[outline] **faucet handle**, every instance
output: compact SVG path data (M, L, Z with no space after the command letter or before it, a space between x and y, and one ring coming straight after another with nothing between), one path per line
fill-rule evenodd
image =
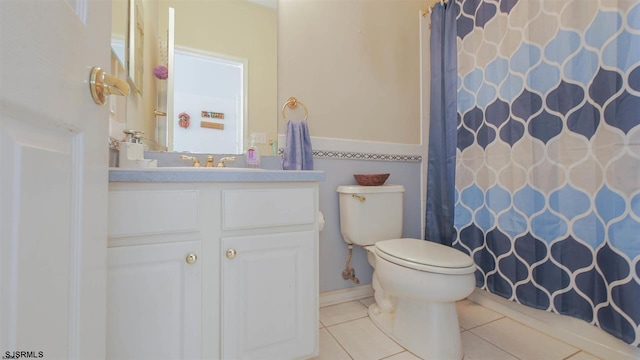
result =
M179 157L183 160L192 160L193 162L193 167L201 167L201 165L199 161L196 157L184 155L182 155Z
M225 161L236 161L236 157L234 156L230 156L232 157L225 157L221 158L217 166L218 167L226 167Z

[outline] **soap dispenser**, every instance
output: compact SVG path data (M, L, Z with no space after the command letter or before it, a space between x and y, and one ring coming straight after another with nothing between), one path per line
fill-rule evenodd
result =
M260 158L260 154L258 149L255 145L255 135L251 134L251 140L250 145L246 152L246 164L248 168L259 168L261 167Z
M143 132L135 130L124 130L125 139L120 142L119 147L119 168L153 168L157 167L157 160L144 159L144 146L142 142Z

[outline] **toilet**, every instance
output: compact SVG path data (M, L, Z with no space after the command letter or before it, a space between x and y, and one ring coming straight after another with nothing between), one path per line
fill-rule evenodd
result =
M368 260L374 269L372 281L375 301L368 309L369 317L382 331L411 352L423 359L458 360L463 359L463 354L455 302L469 296L475 288L475 265L471 257L456 249L436 243L419 239L402 238L403 206L404 187L399 185L365 186L348 185L338 186L341 233L345 242L363 247L367 250Z

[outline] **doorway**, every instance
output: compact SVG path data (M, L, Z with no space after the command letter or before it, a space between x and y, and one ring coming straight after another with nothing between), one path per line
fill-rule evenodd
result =
M199 153L236 154L242 152L244 135L247 129L246 120L246 88L245 84L247 61L227 58L219 55L191 50L176 49L175 54L174 72L173 143L173 151ZM188 114L189 122L180 121L180 114Z

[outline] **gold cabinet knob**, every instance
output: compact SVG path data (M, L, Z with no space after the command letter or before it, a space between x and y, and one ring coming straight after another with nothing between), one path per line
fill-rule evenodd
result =
M197 255L193 253L191 253L186 256L186 261L188 264L192 264L196 263L197 259Z
M230 259L234 259L236 257L237 253L235 249L231 248L226 251L226 257Z

